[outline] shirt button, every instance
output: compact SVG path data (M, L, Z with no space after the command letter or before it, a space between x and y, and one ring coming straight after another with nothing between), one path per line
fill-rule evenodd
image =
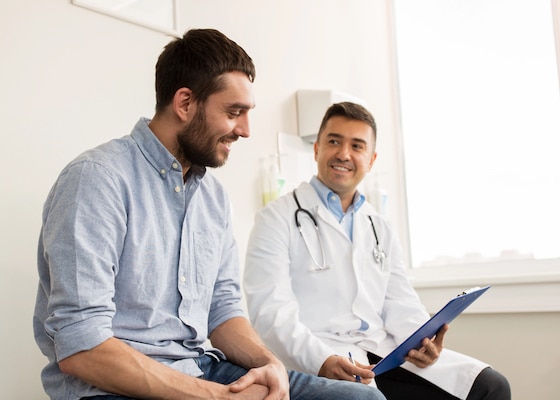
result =
M176 186L175 188L175 192L177 193L181 192L181 187L180 186Z
M167 171L165 169L161 169L160 172L162 175L165 175Z
M180 279L180 280L182 283L186 282L186 277L185 276L181 276Z
M174 162L172 165L172 166L174 169L178 169L179 166L178 163Z

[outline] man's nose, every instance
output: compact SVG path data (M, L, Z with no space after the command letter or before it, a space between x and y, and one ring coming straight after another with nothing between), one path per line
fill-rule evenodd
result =
M250 129L249 118L247 113L245 113L237 118L237 122L236 126L233 131L233 133L241 137L248 138L250 135Z
M349 159L350 148L349 145L342 144L339 148L336 154L337 158L341 160L345 161Z

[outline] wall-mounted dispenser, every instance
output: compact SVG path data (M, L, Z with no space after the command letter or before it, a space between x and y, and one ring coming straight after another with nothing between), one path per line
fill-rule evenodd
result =
M350 101L361 105L367 107L364 101L356 97L343 93L330 90L300 90L296 92L298 131L299 136L304 140L311 143L315 142L322 119L329 106L335 103L346 101Z
M275 154L260 159L261 164L260 171L262 186L261 188L262 192L262 204L263 206L272 200L276 199L283 193L282 191L286 180L281 175L279 169L279 156Z

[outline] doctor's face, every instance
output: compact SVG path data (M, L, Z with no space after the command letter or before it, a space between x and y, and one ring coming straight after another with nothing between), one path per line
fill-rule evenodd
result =
M342 116L335 116L328 120L318 139L314 145L315 159L318 169L318 179L340 196L344 210L350 204L358 185L371 169L376 157L373 131L370 125L362 121L349 119Z

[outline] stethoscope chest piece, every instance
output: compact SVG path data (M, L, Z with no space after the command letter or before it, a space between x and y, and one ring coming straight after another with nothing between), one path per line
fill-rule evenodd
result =
M376 243L375 244L373 248L373 253L374 261L378 264L379 264L381 271L384 271L384 262L386 258L386 256L385 252L381 249L376 231L375 226L373 222L373 219L370 214L368 217L370 221L375 238Z
M377 243L373 249L373 254L374 260L380 267L383 272L384 269L384 262L386 258L386 254L385 253L380 247Z

